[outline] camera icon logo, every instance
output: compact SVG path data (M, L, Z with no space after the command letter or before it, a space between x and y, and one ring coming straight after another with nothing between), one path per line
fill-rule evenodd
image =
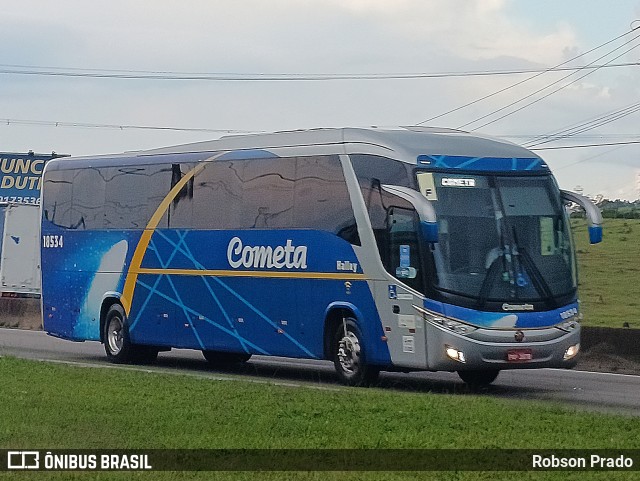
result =
M7 456L7 470L37 470L40 466L40 453L37 451L8 451Z

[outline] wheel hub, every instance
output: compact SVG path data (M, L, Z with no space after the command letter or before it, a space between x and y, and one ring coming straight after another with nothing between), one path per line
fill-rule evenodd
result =
M349 332L339 341L338 352L338 359L343 370L348 373L352 373L357 370L360 364L360 345L357 337L353 332Z
M115 317L109 322L109 327L107 331L107 341L111 352L116 355L120 352L123 346L123 326L122 322L119 318Z

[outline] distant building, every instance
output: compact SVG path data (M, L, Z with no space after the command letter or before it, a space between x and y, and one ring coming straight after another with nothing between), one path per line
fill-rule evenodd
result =
M47 161L59 157L64 157L68 155L60 155L53 152L50 154L35 154L32 150L27 153L16 153L0 152L0 203L13 204L22 204L39 205L40 199L41 175Z
M26 153L16 153L0 152L0 297L35 297L40 295L39 213L41 182L44 166L49 160L67 155L59 155L54 152L50 154L37 154L30 151ZM0 305L0 312L4 312L2 303Z

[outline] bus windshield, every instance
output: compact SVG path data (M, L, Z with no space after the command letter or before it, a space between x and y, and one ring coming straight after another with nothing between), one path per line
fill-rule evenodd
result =
M574 293L577 287L575 263L570 232L559 191L551 176L464 175L418 171L417 177L420 190L434 205L438 220L439 242L433 245L433 258L435 266L434 289L471 298L479 308L487 301L510 302L526 302L543 301L553 305L557 297Z

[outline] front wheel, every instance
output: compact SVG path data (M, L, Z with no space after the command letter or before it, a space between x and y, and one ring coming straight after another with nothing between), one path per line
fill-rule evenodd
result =
M499 373L499 370L478 370L476 371L458 371L459 377L468 385L472 388L480 388L485 387L491 384L497 377Z
M334 343L333 356L334 364L339 380L344 384L351 386L369 386L377 380L380 369L367 363L366 355L366 351L362 341L363 337L357 325L353 319L347 319L344 323L339 325L334 336Z

